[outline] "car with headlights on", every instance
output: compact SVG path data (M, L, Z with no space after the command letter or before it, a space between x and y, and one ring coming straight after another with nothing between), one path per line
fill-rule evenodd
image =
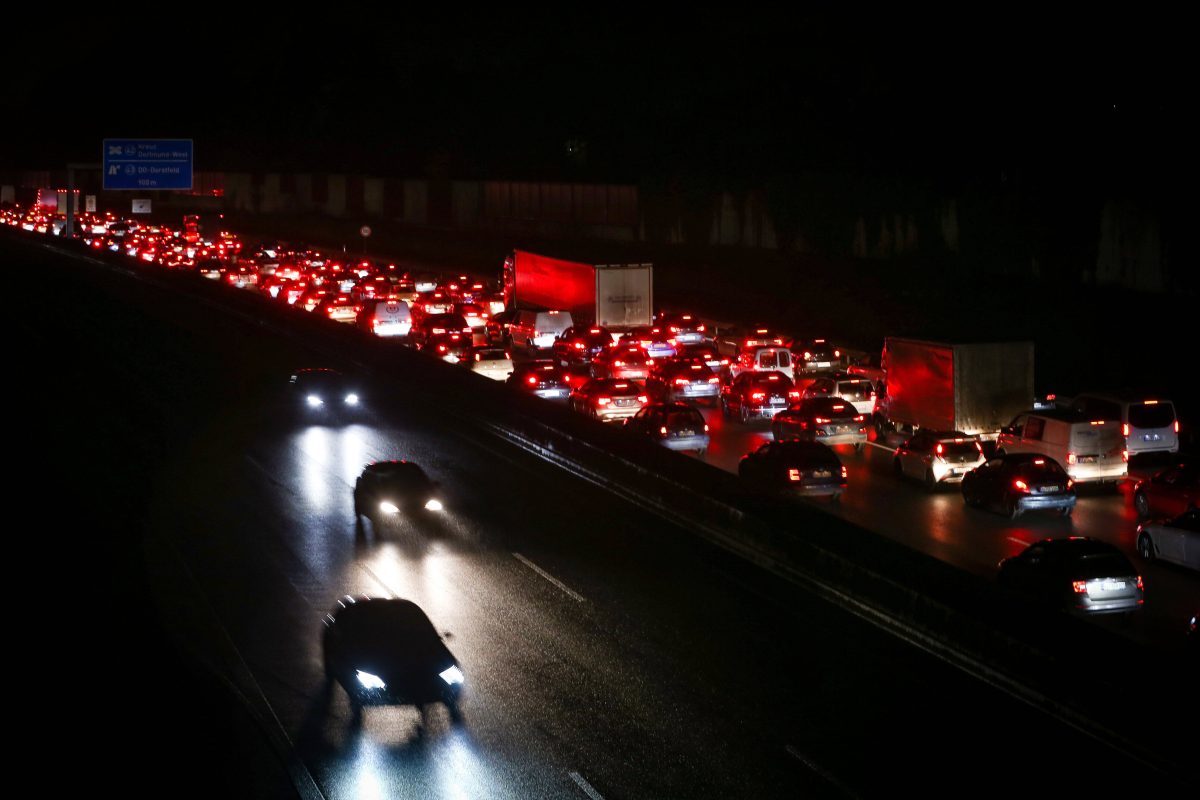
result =
M591 376L599 378L612 378L628 380L646 380L655 362L644 349L637 345L619 345L602 350L592 361L590 367Z
M926 488L931 491L944 484L960 483L967 473L983 465L986 461L979 438L957 431L939 431L922 429L899 445L893 455L893 471L899 477L914 478L923 482Z
M1178 564L1196 570L1200 570L1200 509L1193 508L1174 518L1166 518L1151 520L1141 523L1137 529L1137 551L1147 560L1160 559Z
M568 402L569 407L573 410L604 422L623 422L633 416L650 402L642 383L615 379L588 379L572 389Z
M460 700L464 684L464 675L459 662L446 646L430 619L418 605L406 599L344 596L323 619L322 652L326 680L337 683L346 691L354 717L359 718L365 706L444 704L455 723L461 718Z
M1047 538L1029 545L1021 553L1000 562L997 582L1006 589L1037 603L1080 614L1100 614L1138 611L1144 602L1144 586L1142 578L1124 554L1111 544L1087 537L1073 537L1053 539Z
M654 364L646 381L647 392L654 400L662 402L674 402L683 400L710 401L714 404L718 402L720 394L720 380L716 373L701 361L687 361L670 360Z
M363 409L364 396L358 381L337 370L329 368L303 368L290 375L289 383L295 405L309 416L315 415L323 417L352 414Z
M1015 519L1027 511L1048 510L1065 517L1073 512L1077 499L1073 481L1063 467L1050 456L1030 453L997 455L963 476L961 487L964 502L969 506L991 509Z
M779 442L768 442L742 457L738 466L738 476L752 488L773 493L802 496L825 496L836 502L847 485L847 471L832 449L818 442L794 440Z
M820 442L828 446L851 445L855 451L861 453L867 442L866 417L858 412L850 402L836 396L832 397L811 397L792 404L772 417L771 428L775 441L797 439Z
M626 430L645 437L671 450L695 452L699 455L704 455L710 443L709 428L700 412L684 402L663 402L648 404L626 423Z
M534 360L515 365L512 373L505 383L520 391L527 392L543 399L567 402L571 390L565 378L565 374L554 360Z
M1135 509L1140 517L1175 517L1190 509L1200 507L1200 465L1180 462L1160 469L1148 478L1138 480L1134 487L1133 498Z
M775 414L787 408L789 404L799 400L800 396L787 376L781 372L744 372L737 376L729 383L721 386L719 400L723 416L728 419L736 418L744 424L753 420L773 418Z
M471 346L466 350L462 359L459 363L465 366L475 373L487 378L500 381L507 380L513 371L514 367L510 351L504 348L486 345Z
M419 465L405 460L376 461L366 465L356 480L353 492L354 510L358 523L364 516L376 523L394 518L401 514L414 516L443 510L437 485Z

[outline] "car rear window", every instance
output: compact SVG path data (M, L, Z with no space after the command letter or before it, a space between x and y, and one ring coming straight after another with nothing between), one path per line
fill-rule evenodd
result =
M1020 476L1030 480L1065 479L1069 476L1061 466L1055 462L1047 459L1041 465L1030 462L1021 465L1017 472Z
M1137 574L1127 559L1116 553L1096 553L1083 556L1075 560L1072 571L1077 574L1079 579L1089 579L1131 576Z
M960 442L950 441L939 442L942 447L942 454L950 456L976 456L979 452L973 440Z
M1139 428L1162 428L1171 426L1176 418L1173 404L1164 402L1150 405L1130 405L1129 410L1129 422L1131 426Z
M806 411L826 416L836 417L855 416L857 412L852 405L841 398L828 397L810 398L806 401L804 407Z
M871 384L867 381L842 381L837 384L837 393L844 398L852 400L859 401L867 399L871 390Z
M703 416L699 412L693 411L676 411L669 414L667 420L667 427L672 430L691 428L699 431L703 430L704 422Z
M503 351L480 351L476 353L481 361L508 360L508 355Z

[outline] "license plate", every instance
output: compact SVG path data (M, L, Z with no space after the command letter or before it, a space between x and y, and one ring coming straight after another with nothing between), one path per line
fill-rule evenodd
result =
M769 405L776 406L786 405L786 401L781 399L772 399Z
M1101 588L1106 592L1110 592L1124 590L1126 586L1125 581L1104 581Z
M1158 434L1147 434L1143 436L1144 441L1160 441L1162 437Z
M681 430L676 433L676 436L681 437L686 437L695 436L694 431L690 430Z
M832 473L828 470L817 470L813 472L813 478L826 478L831 477Z
M1058 485L1042 486L1040 490L1044 493L1052 493L1060 491L1061 487Z

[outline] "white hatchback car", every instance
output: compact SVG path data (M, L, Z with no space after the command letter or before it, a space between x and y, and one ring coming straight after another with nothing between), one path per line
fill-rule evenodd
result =
M513 372L513 363L510 352L503 348L487 346L478 346L470 348L460 363L480 375L498 381L506 381Z

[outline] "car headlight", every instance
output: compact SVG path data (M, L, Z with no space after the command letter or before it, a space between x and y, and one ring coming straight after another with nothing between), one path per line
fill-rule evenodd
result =
M311 407L318 407L323 405L323 400L319 396L315 395L307 395L307 404Z
M427 501L424 507L427 510L437 512L443 510L443 505L438 499L434 498Z
M356 405L359 403L359 399L358 395L354 393L351 393L345 396L345 403L348 405Z
M399 508L392 503L387 501L380 502L380 508L384 513L394 514L399 512Z
M463 683L465 679L463 674L458 667L453 665L438 674L447 684L452 686Z
M357 669L356 674L357 678L363 687L370 689L382 689L386 688L385 682L379 676Z

